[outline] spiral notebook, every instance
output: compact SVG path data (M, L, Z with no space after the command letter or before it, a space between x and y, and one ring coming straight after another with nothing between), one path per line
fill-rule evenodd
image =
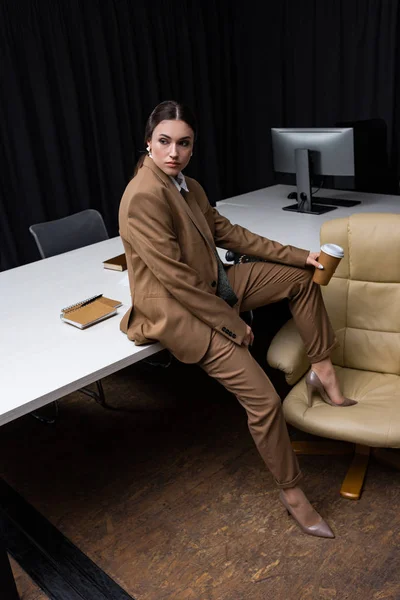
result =
M60 318L65 322L81 329L84 329L110 317L116 314L118 307L122 306L122 303L116 300L107 298L102 295L98 295L86 299L65 308L61 310Z

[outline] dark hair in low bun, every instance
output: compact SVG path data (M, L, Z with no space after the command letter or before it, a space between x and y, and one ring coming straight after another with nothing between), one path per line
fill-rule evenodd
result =
M161 121L168 120L180 120L185 122L193 131L195 140L197 133L197 127L196 120L193 113L189 107L175 101L169 100L160 103L152 111L148 119L145 127L144 144L147 145L148 141L152 136L154 130ZM136 175L143 163L145 156L144 153L139 159L136 165L134 175Z

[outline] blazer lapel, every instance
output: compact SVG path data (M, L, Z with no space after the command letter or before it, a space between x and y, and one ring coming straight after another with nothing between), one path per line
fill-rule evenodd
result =
M179 204L189 217L198 230L201 235L209 246L213 249L215 248L215 243L208 224L197 203L192 192L184 192L186 197L183 197L169 177L162 170L157 167L152 159L145 156L144 165L154 171L175 196Z
M205 239L210 246L214 249L215 247L215 243L211 231L207 222L199 206L194 197L194 193L190 192L185 192L185 199L190 211L192 220L201 234Z
M167 174L156 166L152 158L146 157L143 164L150 169L155 172L158 177L162 180L164 184L174 195L179 204L188 216L210 249L215 251L215 242L207 222L194 196L193 192L184 192L185 196L184 198Z

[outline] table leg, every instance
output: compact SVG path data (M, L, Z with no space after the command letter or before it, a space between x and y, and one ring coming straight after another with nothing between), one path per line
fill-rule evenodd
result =
M3 541L0 540L0 584L1 596L2 600L19 600L19 596L16 587L14 578L12 572L7 553L4 546Z

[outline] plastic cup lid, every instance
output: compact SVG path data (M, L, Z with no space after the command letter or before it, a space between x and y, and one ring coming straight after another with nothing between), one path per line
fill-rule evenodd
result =
M332 243L328 243L321 246L321 250L326 254L330 255L337 258L343 258L344 256L344 252L343 248L338 245Z

